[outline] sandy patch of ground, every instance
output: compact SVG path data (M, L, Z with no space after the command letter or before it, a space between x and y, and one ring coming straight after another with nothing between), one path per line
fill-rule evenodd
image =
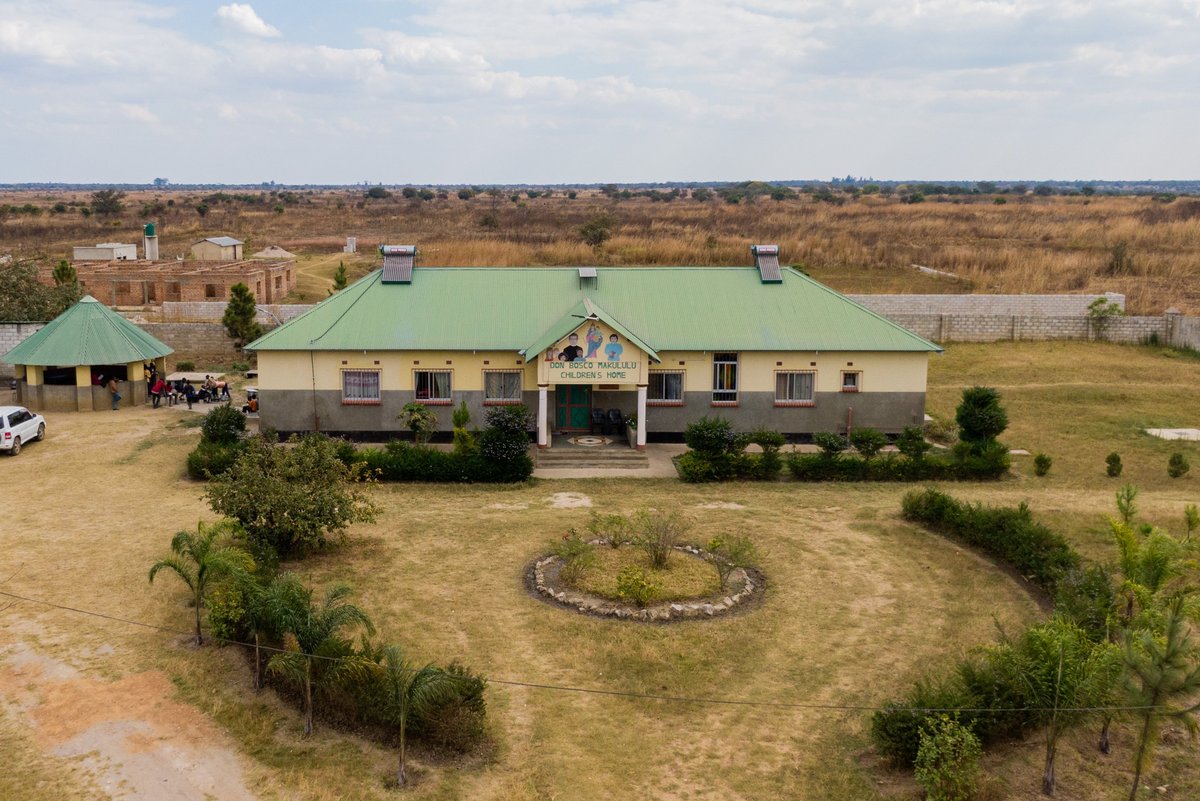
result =
M694 508L709 510L742 510L747 508L746 506L735 502L711 502L707 503L699 504Z
M581 508L591 507L593 504L591 498L585 494L572 492L559 492L554 494L546 500L550 508L558 509Z
M1181 440L1200 441L1200 429L1193 428L1171 429L1162 429L1152 428L1146 430L1146 434L1166 440Z
M108 681L87 676L69 665L18 645L9 649L0 668L0 695L18 710L39 749L59 757L83 757L82 763L96 775L97 785L114 798L148 801L165 798L204 801L215 798L233 801L252 801L255 797L245 786L236 752L217 727L194 707L172 700L175 688L162 672L143 672Z
M506 511L518 511L528 509L528 503L493 503L485 507L486 509Z

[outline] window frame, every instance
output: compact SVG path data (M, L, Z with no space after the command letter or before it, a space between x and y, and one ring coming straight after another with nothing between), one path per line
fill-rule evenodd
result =
M648 370L647 387L647 398L646 402L648 406L684 406L686 402L686 370L667 370L663 369L657 370ZM679 375L679 399L651 397L655 376L664 378L663 383L664 395L665 395L666 383L665 378L671 375Z
M524 381L524 370L518 369L483 369L482 374L482 384L483 406L517 405L523 403ZM488 398L488 374L498 374L515 375L518 377L517 398Z
M844 393L857 393L862 391L862 370L843 370L841 373L841 384L840 391ZM847 384L847 377L854 376L854 382L852 386Z
M381 375L381 370L365 368L342 368L340 372L341 378L342 405L355 406L376 406L381 405L382 386ZM346 386L347 375L352 373L373 374L375 378L376 397L372 398L367 397L357 398L347 397Z
M817 378L817 372L814 368L807 370L775 370L774 406L779 407L806 408L815 406ZM797 399L779 398L779 381L782 376L798 376L807 375L811 377L810 391L811 397L807 399Z
M414 401L428 406L447 405L453 405L452 397L454 384L453 369L429 368L413 368L413 393ZM444 373L448 375L449 379L448 391L446 397L442 398L423 398L418 396L418 375L423 373Z
M712 376L711 405L715 407L735 407L739 405L739 383L740 352L714 352L712 362ZM732 365L732 389L718 389L718 365ZM717 398L718 394L732 395L732 398ZM733 359L724 359L718 360L718 356L731 356Z

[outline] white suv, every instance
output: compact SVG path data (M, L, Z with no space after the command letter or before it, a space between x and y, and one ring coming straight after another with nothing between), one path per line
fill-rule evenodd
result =
M45 438L45 421L43 417L19 406L0 406L0 451L8 451L13 457L19 453L23 444L33 440L40 441Z

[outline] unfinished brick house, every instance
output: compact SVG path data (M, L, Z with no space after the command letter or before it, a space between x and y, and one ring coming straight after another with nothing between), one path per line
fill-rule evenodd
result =
M270 261L258 259L231 262L221 261L118 261L74 263L79 282L86 292L108 306L153 306L168 302L228 301L231 286L243 282L251 289L258 303L279 303L296 285L295 261Z

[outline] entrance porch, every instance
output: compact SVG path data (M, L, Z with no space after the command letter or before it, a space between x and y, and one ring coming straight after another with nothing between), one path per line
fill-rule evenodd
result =
M647 386L642 384L631 387L609 385L572 383L568 384L539 384L536 417L537 442L539 450L550 449L555 433L564 441L572 436L581 434L613 437L619 440L628 437L630 447L640 451L646 450L645 426ZM634 423L631 427L628 422L632 416Z

